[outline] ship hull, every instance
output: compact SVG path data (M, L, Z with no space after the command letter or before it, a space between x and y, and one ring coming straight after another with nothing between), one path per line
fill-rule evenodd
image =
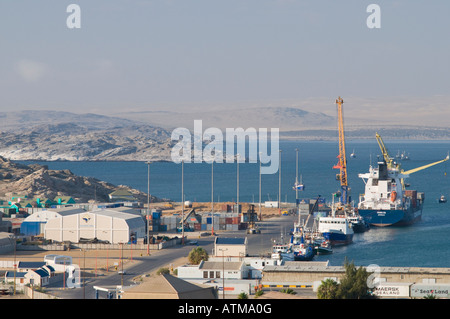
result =
M313 260L314 256L314 252L312 250L310 251L309 251L305 254L301 254L299 253L295 254L294 252L294 261L309 261Z
M422 205L415 208L407 209L385 210L363 209L359 209L359 213L370 225L378 227L395 226L405 226L410 225L420 220L422 215Z
M323 232L322 234L325 239L330 241L330 242L332 246L345 245L352 243L353 237L353 233L347 234L345 234L341 232Z

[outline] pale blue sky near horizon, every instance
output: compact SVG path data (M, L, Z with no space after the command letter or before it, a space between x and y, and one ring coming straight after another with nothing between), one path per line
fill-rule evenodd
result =
M385 0L381 1L345 0L340 1L262 0L75 0L66 1L46 0L36 1L19 0L0 2L0 84L2 88L0 111L39 109L106 114L124 111L143 111L186 108L220 103L230 106L237 102L297 100L329 97L332 102L338 95L364 98L415 97L449 96L448 88L450 73L450 2L445 0ZM81 29L70 29L66 27L67 7L71 2L81 6ZM368 29L366 7L373 2L381 7L381 29Z

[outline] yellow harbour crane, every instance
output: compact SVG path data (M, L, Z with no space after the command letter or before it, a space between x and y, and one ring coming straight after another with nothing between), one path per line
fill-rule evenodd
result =
M420 171L430 167L444 162L449 160L449 154L445 159L425 165L421 166L417 168L406 171L405 171L401 168L401 164L394 161L392 157L390 156L386 147L381 137L377 132L376 134L376 138L383 156L385 162L386 162L388 169L397 169L401 174L405 175L409 175L418 171ZM402 185L403 189L406 189L402 178Z
M339 161L337 165L333 166L333 168L340 169L340 173L337 175L340 181L342 193L341 196L341 204L347 204L348 200L348 192L347 169L347 164L345 148L344 126L343 121L343 109L342 105L344 101L340 96L336 101L338 114L338 122L339 144L339 156L338 154Z

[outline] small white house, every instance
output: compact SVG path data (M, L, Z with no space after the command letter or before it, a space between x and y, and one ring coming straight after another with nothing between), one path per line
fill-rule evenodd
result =
M226 259L222 262L223 261L201 261L199 265L186 265L178 267L178 278L185 279L185 280L190 279L203 280L201 281L212 279L219 279L223 278L228 279L242 279L243 261L232 262Z

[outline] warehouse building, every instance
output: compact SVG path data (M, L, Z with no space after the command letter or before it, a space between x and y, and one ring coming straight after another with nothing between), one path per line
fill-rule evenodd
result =
M51 209L43 210L36 212L24 219L20 227L20 233L25 236L35 236L44 233L45 226L49 220L60 217L69 215L78 214L85 212L85 210L80 208L76 208L68 207L69 208Z
M146 234L146 227L144 218L137 210L126 207L118 207L116 208L99 209L91 211L85 211L74 214L61 215L48 221L44 229L44 238L59 242L69 241L76 243L82 242L88 240L95 240L108 242L113 244L133 242L140 238L144 238Z

